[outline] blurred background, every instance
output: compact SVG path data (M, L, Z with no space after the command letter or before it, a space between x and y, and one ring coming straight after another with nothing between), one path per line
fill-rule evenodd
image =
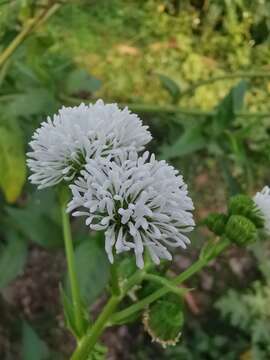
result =
M149 149L179 168L189 186L196 208L196 217L198 221L213 211L222 211L229 196L239 192L245 192L251 195L269 183L270 147L270 62L270 0L264 0L85 0L80 1L20 0L0 0L0 282L0 358L6 360L21 360L68 359L74 345L72 338L65 329L58 283L66 284L65 265L59 209L55 192L51 189L39 191L28 183L25 156L32 133L47 116L55 113L62 105L69 106L102 98L106 102L116 102L136 112L150 128L154 138ZM185 297L185 324L180 342L175 347L164 349L150 341L139 318L134 324L107 331L103 339L108 351L104 358L112 360L168 360L270 360L270 241L266 239L246 249L233 248L188 282L187 286L196 289ZM104 290L108 280L108 263L100 239L93 233L91 241L81 222L74 222L73 227L76 246L76 260L83 297L94 317L106 297ZM194 261L208 233L197 229L193 234L191 247L186 251L177 251L170 271L172 275L179 273Z

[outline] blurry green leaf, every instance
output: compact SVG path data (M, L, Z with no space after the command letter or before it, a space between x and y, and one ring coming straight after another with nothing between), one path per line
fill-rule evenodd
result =
M165 90L167 90L171 97L172 97L173 103L177 103L180 97L181 93L181 91L179 85L172 79L162 74L158 74L161 84Z
M92 76L86 71L82 69L76 69L69 74L66 81L66 89L69 94L75 94L81 91L85 91L88 92L93 93L100 89L101 85L101 81Z
M11 102L9 103L7 111L9 116L21 116L28 117L34 115L47 115L54 112L57 106L55 99L52 93L48 90L44 88L32 88L27 90L25 93L15 94L14 95Z
M108 282L109 278L109 263L104 248L104 244L98 244L99 239L92 236L88 236L75 250L75 264L81 292L82 300L87 304L91 304L101 293L104 289Z
M23 324L22 355L22 360L41 360L50 359L49 355L49 351L47 346L44 341L41 340L37 334L28 323L24 322Z
M62 286L60 284L60 292L61 300L63 307L66 325L66 326L71 332L74 336L80 338L86 331L89 326L89 317L87 309L84 306L84 304L81 304L80 309L82 311L84 323L83 324L83 333L80 333L80 332L77 328L75 319L74 314L75 314L73 305L67 294L65 292Z
M0 181L0 186L6 198L7 202L11 203L15 202L20 194L26 179L26 168L24 151L24 147L22 139L22 135L17 123L14 119L9 119L5 121L1 119L0 126L0 174L1 172Z
M20 274L23 269L24 265L26 261L27 253L27 246L25 242L15 233L11 233L8 237L8 241L7 245L3 245L0 249L0 290L6 286Z
M23 233L26 238L35 242L44 247L55 248L63 243L62 229L60 223L60 215L59 208L55 194L50 188L42 191L36 191L25 208L19 208L7 207L6 209L9 215L9 219L11 226L15 226Z
M227 130L235 117L235 113L241 110L243 106L245 93L246 93L248 83L242 79L237 85L233 87L223 100L219 103L216 109L216 113L213 119L213 131L215 136L220 135L226 128Z
M166 145L162 146L161 153L161 157L165 159L169 159L186 155L205 148L208 142L202 132L202 126L194 126L186 129L184 133L180 137L180 138L171 145Z

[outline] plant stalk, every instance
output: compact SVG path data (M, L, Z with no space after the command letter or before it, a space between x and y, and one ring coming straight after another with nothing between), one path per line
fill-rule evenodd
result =
M69 216L66 212L66 202L64 201L61 205L61 210L63 230L64 239L66 256L67 261L68 273L69 280L71 289L71 294L74 311L75 322L77 330L79 334L83 334L84 330L82 310L81 305L81 301L78 283L75 266L74 252L72 238L71 234L71 230Z
M118 296L113 295L109 300L105 306L103 310L94 324L87 334L83 337L74 353L71 358L71 360L87 360L96 343L104 328L111 314L112 314L122 298L120 295Z
M172 290L168 286L164 286L135 304L113 315L110 319L112 323L116 322L120 322L127 317L143 309L166 294ZM210 262L214 258L210 257L201 257L192 265L186 270L178 276L171 280L171 285L176 286L182 284L186 280L199 271ZM217 250L214 257L217 257L225 249L229 246L230 242L225 238L222 243L218 244Z
M21 31L11 42L8 46L0 55L0 67L2 67L9 58L15 51L23 42L37 26L47 20L60 8L61 4L62 3L53 3L40 12L33 18L28 20L28 21Z

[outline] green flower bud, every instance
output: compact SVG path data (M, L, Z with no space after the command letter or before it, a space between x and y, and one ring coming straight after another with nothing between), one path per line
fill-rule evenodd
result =
M250 220L254 223L257 228L263 228L264 224L264 221L262 216L258 208L255 203L249 196L243 195L240 194L235 196L230 199L229 206L229 214L232 215L242 215Z
M241 215L232 215L229 219L226 226L225 231L225 236L231 240L231 242L235 243L239 246L243 246L247 245L256 241L257 235L257 231L256 227L252 221L245 217Z
M144 312L143 317L143 323L145 329L151 337L153 341L160 343L164 348L168 346L172 346L176 344L181 336L181 332L184 322L184 317L182 309L182 304L177 296L173 295L173 296L165 299L161 299L156 302L152 305Z
M211 213L213 214L209 214L208 216L204 221L205 225L215 234L219 236L221 236L224 232L225 228L228 218L225 214Z

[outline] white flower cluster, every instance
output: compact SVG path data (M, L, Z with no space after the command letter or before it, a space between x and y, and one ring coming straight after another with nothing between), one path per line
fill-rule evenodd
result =
M106 156L112 157L120 154L119 152L132 150L139 151L143 150L144 146L151 140L151 135L146 126L142 126L142 123L138 116L130 113L128 109L120 110L116 104L109 104L105 105L101 99L94 104L87 106L83 104L77 107L63 107L52 119L48 118L47 122L43 122L33 135L33 140L29 143L33 151L28 153L28 166L33 173L30 177L30 181L42 188L55 185L63 180L70 181L82 170L88 159Z
M113 248L119 253L131 250L135 251L137 267L143 268L144 263L143 258L144 246L148 249L152 259L157 265L163 259L171 260L172 258L167 247L181 247L185 248L189 241L185 234L193 229L194 221L192 216L193 204L187 193L187 187L178 172L164 161L157 161L153 154L148 161L149 155L147 151L141 158L136 153L120 164L105 159L98 161L90 160L80 178L75 180L75 184L71 186L73 198L68 207L68 211L80 209L73 214L77 216L86 215L86 224L95 230L105 230L105 248L110 261L113 262Z
M157 264L163 259L172 260L168 248L181 247L185 248L189 241L185 234L193 230L194 222L192 214L193 204L181 175L164 161L158 161L146 151L142 156L137 155L151 139L148 129L135 114L131 114L128 109L120 110L116 104L105 104L100 100L88 106L83 104L73 108L62 108L57 115L42 124L34 134L30 144L32 151L28 153L28 166L33 173L30 177L31 182L42 188L55 185L63 181L69 182L73 197L67 208L75 216L86 216L86 223L92 230L105 230L105 249L111 262L113 262L115 254L133 250L135 254L137 266L141 268L144 264L143 255L146 247L153 261Z
M257 207L260 211L263 217L264 221L264 228L267 233L270 234L270 188L267 186L265 186L262 190L261 192L257 192L255 196L253 197L253 201L254 201Z

